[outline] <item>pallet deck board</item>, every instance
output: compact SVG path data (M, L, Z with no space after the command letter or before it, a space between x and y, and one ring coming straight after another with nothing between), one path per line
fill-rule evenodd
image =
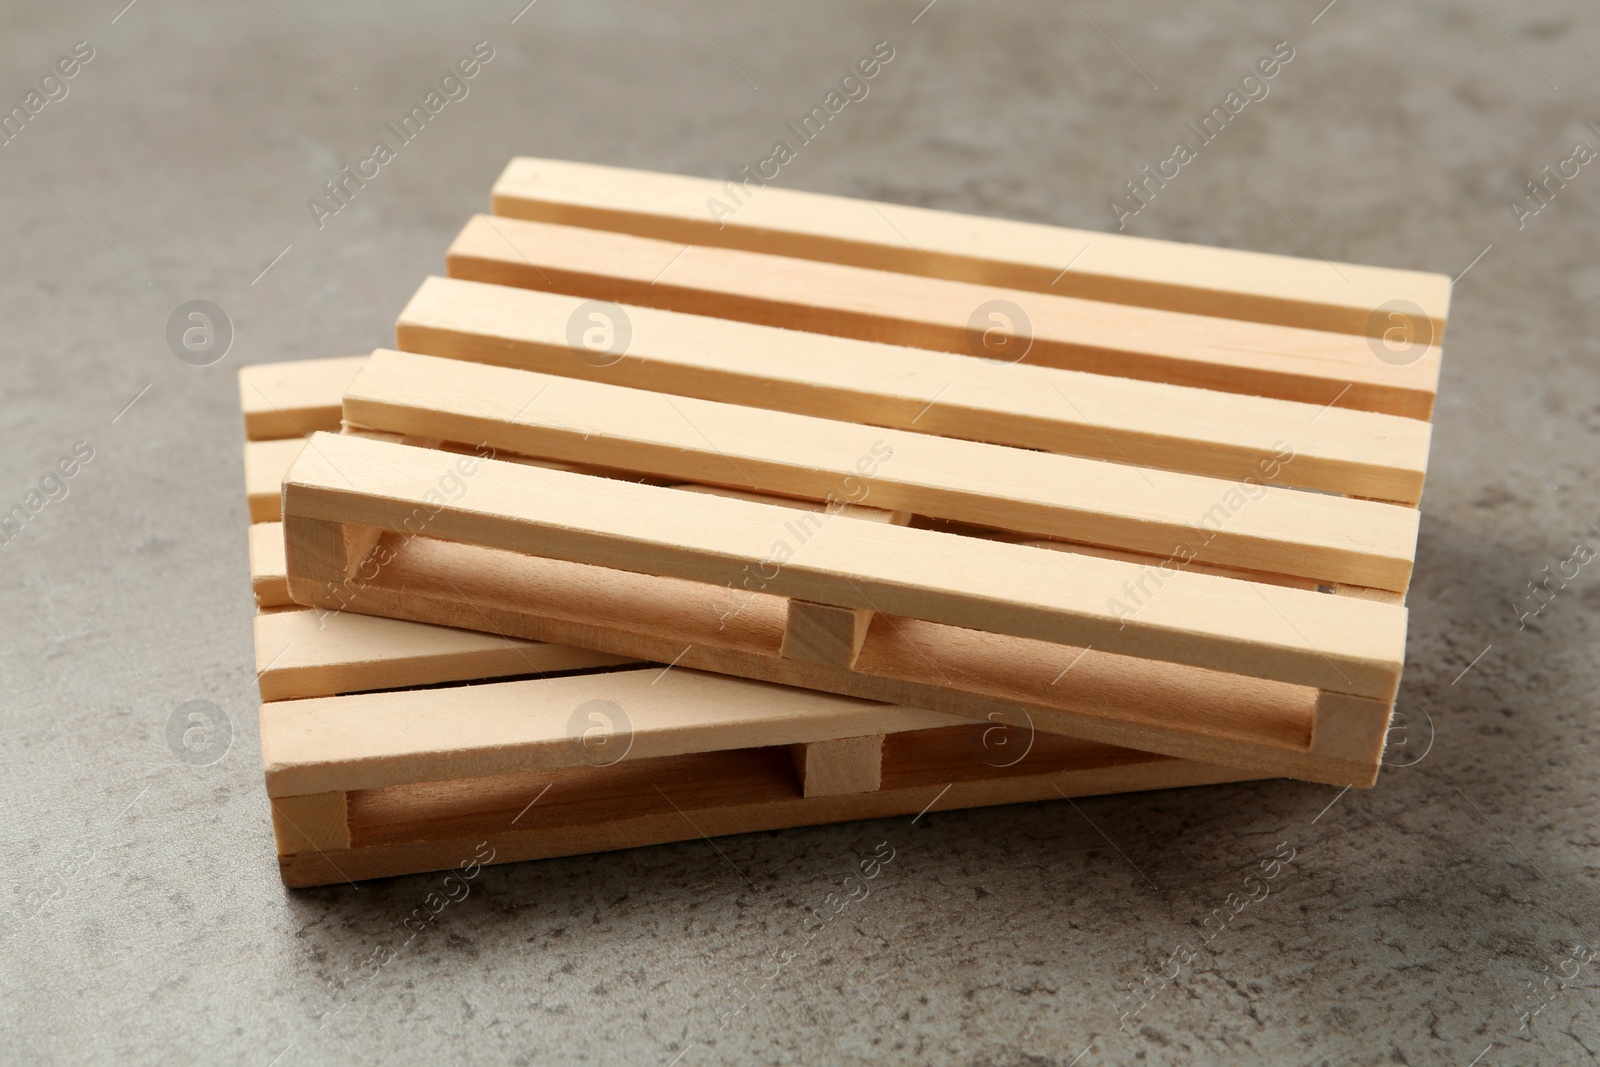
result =
M305 445L304 437L246 441L244 449L244 466L246 497L251 523L274 521L280 517L280 501L283 476Z
M486 443L497 450L692 481L744 483L756 491L815 499L869 499L877 506L1039 536L1167 556L1180 544L1201 562L1399 591L1409 582L1419 517L1412 508L1130 466L717 402L378 349L345 393L345 418L362 425L404 434ZM1293 462L1287 445L1272 463Z
M248 439L255 440L300 438L319 430L337 430L340 422L339 395L365 362L365 356L348 356L253 365L240 368L238 376L240 402Z
M270 703L261 709L262 747L269 796L286 796L562 768L712 751L791 745L859 736L958 725L962 720L951 715L682 670L653 667L601 674ZM590 704L596 705L594 728L615 741L616 753L585 744ZM625 722L603 722L606 712L625 717Z
M1379 359L1366 337L1113 304L719 248L693 246L551 224L478 216L470 220L451 245L447 261L451 277L541 290L942 351L1325 405L1334 404L1427 420L1439 385L1439 347L1425 346L1404 366Z
M923 208L746 183L722 181L560 160L521 157L512 159L493 186L493 207L497 215L635 234L682 244L709 245L1080 297L1086 299L1358 334L1371 331L1373 310L1397 299L1414 304L1435 337L1443 337L1451 286L1445 275L1211 247Z
M307 607L256 616L255 629L257 677L263 701L282 701L460 681L614 667L638 662L626 656L513 638L489 632L431 625L346 611L326 612Z
M288 592L287 566L281 519L252 523L248 531L248 546L252 591L258 608L279 608L293 604Z
M1421 494L1432 426L1416 419L1025 364L997 366L965 356L642 307L622 307L631 339L620 357L573 351L567 324L586 315L584 298L436 276L424 281L398 318L397 344L403 350L713 400L1223 478L1263 477L1263 460L1284 443L1294 448L1294 462L1281 467L1273 483L1414 505Z

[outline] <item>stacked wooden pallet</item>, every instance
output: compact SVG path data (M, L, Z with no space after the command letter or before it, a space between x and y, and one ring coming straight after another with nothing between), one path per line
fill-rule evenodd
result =
M721 183L519 159L495 186L496 217L473 218L449 251L449 278L428 279L399 317L396 351L243 371L264 761L284 879L302 885L454 866L489 844L497 861L566 854L710 835L947 808L1284 775L1344 785L1374 781L1404 658L1405 611L1449 283L1434 276L1204 249L762 189L718 227L704 208Z

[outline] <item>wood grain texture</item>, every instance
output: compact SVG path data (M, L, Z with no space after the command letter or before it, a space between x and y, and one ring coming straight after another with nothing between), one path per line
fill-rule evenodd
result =
M256 616L254 624L257 678L263 701L276 701L483 679L607 668L636 662L628 657L559 645L515 639L496 634L346 612L300 609Z
M942 351L1326 405L1334 405L1428 419L1438 384L1440 357L1437 345L1424 348L1403 367L1379 359L1367 337L1128 306L718 248L711 248L535 222L479 216L469 221L448 252L448 273L460 278Z
M1377 761L1315 756L1310 748L1323 695L1310 688L987 633L909 619L876 615L853 671L795 662L779 656L787 601L759 590L733 592L695 583L422 538L384 540L390 556L376 580L362 588L357 609L397 618L483 628L536 640L601 649L619 655L980 718L1006 725L1245 768L1250 772L1366 786L1376 778ZM1380 747L1389 712L1388 701L1351 699L1364 709L1374 743Z
M997 366L965 356L633 306L625 308L632 336L623 358L598 366L572 349L566 325L582 313L583 298L448 278L430 278L418 289L396 323L399 349L739 404L1238 480L1263 477L1264 462L1282 442L1294 448L1295 461L1281 468L1274 482L1373 499L1415 503L1420 496L1432 429L1427 422L1382 414L1028 365Z
M886 738L883 788L873 792L810 798L801 796L787 752L774 749L743 750L624 762L616 766L357 792L350 799L354 847L341 852L303 852L279 856L281 877L289 886L310 886L433 870L580 854L714 836L863 819L918 815L962 808L1248 780L1251 773L1064 739L1068 749L1013 769L953 782L947 777L952 739L948 729L891 735Z
M833 796L874 791L881 786L884 733L865 736L834 739L792 746L790 752L803 797Z
M340 395L365 361L365 356L348 356L253 365L240 368L238 375L241 408L247 438L253 440L300 438L317 431L336 431L340 424Z
M281 488L283 476L304 446L304 440L298 437L278 440L246 441L244 448L244 471L248 511L252 524L277 520L281 513Z
M258 608L278 608L293 604L288 592L287 572L282 525L281 521L264 521L251 524L248 534L248 551L252 590Z
M760 492L831 501L870 501L874 506L1005 530L1224 566L1247 567L1324 581L1400 591L1408 585L1420 517L1414 508L1217 479L832 420L414 354L377 350L349 387L343 403L347 421L395 433L485 443L496 450L687 481L743 485ZM1283 443L1270 469L1293 463L1293 448Z
M789 599L780 655L788 658L846 668L853 668L870 628L873 613L866 609L843 608Z
M319 794L271 798L270 803L276 845L280 854L292 853L336 851L351 848L351 835L348 823L348 801L346 792L334 791Z
M763 588L774 594L1019 637L1081 646L1389 700L1397 687L1403 654L1406 613L1403 607L1185 572L1176 566L1163 575L1123 562L837 518L797 536L789 509L488 460L480 462L467 490L452 502L438 489L445 455L403 445L318 434L284 479L285 535L291 594L299 603L339 575L317 570L315 557L297 546L297 528L307 520L419 533L411 524L425 516L426 536L734 588L751 563L775 571Z
M582 766L608 766L623 761L733 749L800 744L868 734L947 726L956 721L946 714L674 669L650 668L547 679L266 703L261 710L261 743L269 796L288 796Z
M629 233L684 244L718 246L1149 307L1366 335L1374 309L1397 298L1416 302L1437 336L1443 336L1451 285L1444 275L1233 250L964 214L792 190L558 160L522 157L511 160L493 188L493 209L498 215Z

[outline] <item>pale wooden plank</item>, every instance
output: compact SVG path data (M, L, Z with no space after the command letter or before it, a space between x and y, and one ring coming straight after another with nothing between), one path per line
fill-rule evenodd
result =
M448 688L264 703L261 712L261 743L269 796L284 796L580 766L731 749L799 744L840 737L947 726L958 720L946 714L674 669L650 669Z
M281 485L283 476L306 443L300 437L277 440L246 441L244 448L244 467L247 502L251 523L257 523L277 520L280 516Z
M282 525L281 521L262 521L249 527L248 550L252 589L257 608L275 608L292 604L288 591L287 572Z
M576 356L566 329L585 302L583 298L449 278L430 278L418 289L396 323L399 349L735 403L1238 480L1263 477L1275 448L1286 442L1294 449L1294 462L1279 466L1274 483L1414 504L1421 494L1432 427L1416 419L1145 381L1021 364L1000 367L957 355L642 307L625 307L632 336L624 359L601 367Z
M885 734L835 739L793 746L791 754L804 797L831 796L875 791L880 787L882 776L882 755Z
M496 634L353 613L305 608L256 616L254 623L256 668L262 700L276 701L450 682L611 667L636 662L628 657L565 646L505 637Z
M1451 287L1446 275L1234 250L956 213L761 185L736 183L568 161L520 157L510 162L493 187L494 211L500 215L631 233L680 243L726 247L1123 303L1361 334L1369 332L1372 309L1395 299L1416 303L1437 334L1443 335Z
M313 359L245 366L238 371L241 410L247 439L258 440L303 437L315 431L336 431L339 427L341 393L366 359L364 355Z
M548 224L479 216L470 220L449 249L448 272L454 277L890 343L1086 371L1325 405L1334 404L1426 420L1431 411L1441 363L1438 346L1427 347L1403 367L1378 359L1366 337L1127 306L717 248L710 248ZM1011 335L1025 315L1027 340Z
M1034 535L1334 582L1400 591L1408 586L1420 515L1413 508L1176 473L723 403L420 355L378 350L348 388L344 401L347 420L403 434L485 442L498 451L585 463L668 478L749 486L753 490L832 502L867 500L880 507ZM1278 461L1293 462L1292 448L1283 446Z
M1154 576L1133 564L875 523L825 522L807 539L773 556L779 571L765 586L769 593L1004 634L1105 650L1388 700L1395 692L1403 658L1406 611L1401 607L1185 572ZM415 508L429 508L426 536L717 585L734 582L745 565L771 557L793 513L784 508L484 460L458 502L438 498L441 453L355 438L318 434L285 478L285 532L292 593L300 600L298 581L325 581L297 559L296 523L308 519L401 530ZM1124 598L1138 597L1136 611Z

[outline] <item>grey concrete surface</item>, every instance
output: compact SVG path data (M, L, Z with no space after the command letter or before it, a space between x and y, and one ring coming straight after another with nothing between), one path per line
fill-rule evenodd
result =
M1600 565L1586 566L1524 627L1514 606L1530 581L1599 539L1599 163L1587 165L1519 228L1524 182L1600 139L1594 4L1497 0L1208 2L979 5L968 0L720 6L703 0L475 4L109 1L0 10L0 102L10 109L81 39L95 54L0 154L0 507L18 503L81 440L94 455L0 556L0 1062L340 1064L350 1063L1486 1064L1591 1062L1600 1046L1600 963L1578 964L1600 940L1596 637ZM1129 224L1142 235L1464 274L1456 290L1416 574L1397 760L1371 792L1276 782L950 813L494 868L409 943L399 922L440 885L437 875L291 893L278 884L259 769L234 370L243 363L365 351L388 340L395 314L511 154L540 154L716 176L753 161L880 39L896 58L780 179L802 187L1107 229L1110 197L1281 40L1296 56L1248 111ZM480 39L495 57L455 102L320 231L305 203ZM237 329L226 359L198 369L173 358L164 337L170 313L191 298L216 301ZM207 766L179 761L166 737L170 717L191 699L221 707L233 731L225 757ZM870 893L808 941L804 919L880 841L896 852ZM1295 860L1208 944L1200 926L1282 842ZM1195 954L1123 1029L1128 992L1188 941Z

